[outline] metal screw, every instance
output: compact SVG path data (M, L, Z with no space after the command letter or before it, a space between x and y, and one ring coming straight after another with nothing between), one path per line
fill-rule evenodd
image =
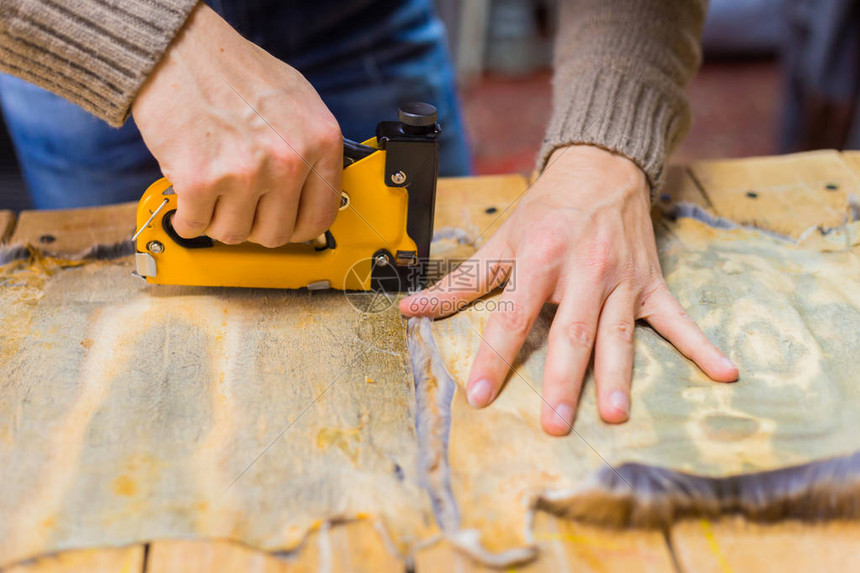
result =
M399 185L405 183L406 179L406 175L403 171L399 171L392 174L391 179L394 184Z
M389 257L385 254L380 254L375 257L374 261L376 265L381 267L385 267L389 265Z
M161 254L164 250L164 246L161 242L157 241L150 241L147 245L147 249L151 252L157 254Z
M345 209L349 206L350 200L349 196L346 192L342 192L341 197L340 203L339 210L343 210Z

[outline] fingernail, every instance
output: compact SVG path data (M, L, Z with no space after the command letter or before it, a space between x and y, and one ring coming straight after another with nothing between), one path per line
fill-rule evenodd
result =
M573 422L574 412L573 407L567 404L562 403L557 405L554 409L556 415L554 421L560 426L559 419L569 429Z
M616 390L611 393L609 397L609 404L615 409L622 412L626 415L628 415L630 405L628 396L624 392Z
M490 383L487 379L479 379L470 386L467 393L467 399L471 407L482 407L487 405L490 400L492 392L492 387Z
M722 357L721 362L724 367L736 369L737 368L735 364L728 358L726 357Z

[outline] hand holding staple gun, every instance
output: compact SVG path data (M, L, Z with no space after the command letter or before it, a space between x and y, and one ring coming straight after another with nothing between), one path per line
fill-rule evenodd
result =
M199 4L133 103L133 114L144 140L177 193L179 206L172 223L180 236L190 238L205 234L228 245L249 241L269 247L310 240L324 232L334 220L339 205L342 164L342 136L337 122L312 86L300 73L245 39L204 3Z

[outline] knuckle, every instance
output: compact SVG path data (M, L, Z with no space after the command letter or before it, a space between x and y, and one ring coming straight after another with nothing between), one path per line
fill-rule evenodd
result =
M293 164L298 160L297 153L284 142L279 140L272 143L272 144L268 151L268 154L270 158L283 167L289 167L290 169L294 169Z
M514 305L514 307L497 313L499 324L505 331L518 337L525 337L528 333L530 324L529 318L523 310L518 305Z
M194 200L206 200L218 194L219 190L227 180L228 176L220 170L212 168L207 169L205 168L195 172L186 174L181 179L176 186L180 200L183 198Z
M284 180L288 182L284 191L288 193L296 194L301 192L303 176L307 166L303 159L303 155L300 155L292 150L288 150L283 153L279 159L279 170Z
M695 322L688 314L683 307L679 305L674 310L674 314L676 318L689 322Z
M174 186L180 199L184 199L196 200L205 198L212 193L217 184L217 180L213 180L208 174L202 172L178 176L174 180Z
M208 225L210 221L202 219L196 218L188 218L177 216L177 223L182 227L193 230L198 230L203 231Z
M334 219L334 217L329 218L326 212L315 214L308 224L307 232L312 238L320 235L329 227Z
M593 335L591 329L583 322L575 321L564 325L562 332L564 337L571 347L585 349L591 348L593 341Z
M534 262L542 266L552 265L562 259L566 252L568 247L568 243L566 233L559 229L554 225L550 224L545 227L543 232L536 238L535 245Z
M640 301L639 305L642 310L648 313L653 312L656 302L659 298L659 294L669 289L665 282L661 279L656 281L652 284L643 290L640 296Z
M330 205L324 206L307 213L303 210L300 214L302 220L301 229L296 229L296 231L311 238L317 237L331 226L335 219L338 212L339 201L336 197L336 202L331 203Z
M604 240L596 240L590 242L584 255L584 259L583 263L597 279L605 279L611 272L614 266L613 248L611 242Z
M228 232L214 232L211 236L215 239L225 244L233 245L242 243L247 239L248 235L247 233Z
M271 164L275 164L281 170L286 169L291 173L298 169L298 165L303 165L302 159L304 151L303 147L299 142L289 143L276 136L268 140L264 150L265 159Z
M634 323L631 321L621 321L610 325L610 334L618 340L626 344L632 344L634 335Z
M340 204L340 199L332 194L334 198L331 203L319 209L314 218L314 222L323 230L327 229L334 221L338 213L338 208Z
M251 158L241 158L236 160L230 169L230 174L232 178L240 181L247 182L254 179L260 171L260 168L258 162Z
M267 248L276 248L284 245L289 242L289 237L282 235L274 235L270 236L263 236L253 240L253 241Z
M333 117L328 121L324 122L320 129L318 136L318 140L321 146L327 149L330 149L342 146L343 138L340 127Z

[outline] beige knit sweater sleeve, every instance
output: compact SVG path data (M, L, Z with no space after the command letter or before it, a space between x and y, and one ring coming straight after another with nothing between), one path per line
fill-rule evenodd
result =
M667 154L689 128L690 112L682 90L701 62L700 37L707 6L707 0L560 0L560 24L556 44L553 86L553 112L539 160L539 167L543 168L553 149L573 143L595 145L628 157L646 173L653 191L662 184L664 160Z
M0 0L0 69L34 83L68 99L115 126L121 125L127 118L132 101L186 19L198 0Z

